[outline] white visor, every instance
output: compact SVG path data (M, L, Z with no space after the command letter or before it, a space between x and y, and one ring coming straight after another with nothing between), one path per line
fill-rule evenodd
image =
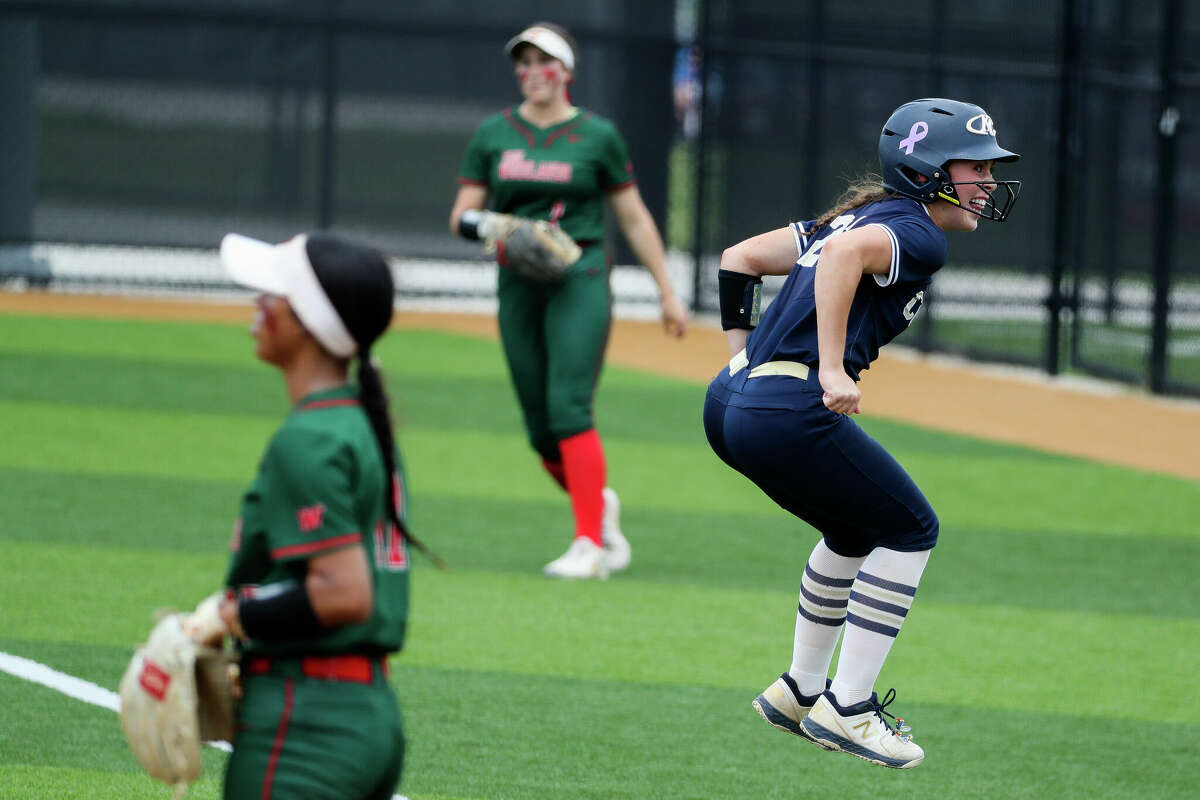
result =
M319 282L308 257L306 248L307 236L301 234L279 245L275 245L231 232L223 237L220 248L220 259L227 273L236 283L258 291L286 298L303 325L329 352L338 357L347 358L356 354L357 346Z
M561 61L568 70L574 70L575 60L574 53L571 47L563 37L553 31L543 27L533 26L523 31L508 41L504 52L511 58L519 45L526 43L531 44L549 55Z

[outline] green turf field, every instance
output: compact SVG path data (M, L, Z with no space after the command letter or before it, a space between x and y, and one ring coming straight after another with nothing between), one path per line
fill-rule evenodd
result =
M1200 484L902 426L871 417L861 422L906 465L940 513L943 535L878 688L899 690L894 710L911 722L928 758L915 771L895 772L816 748L766 726L749 701L788 667L799 577L816 535L778 509L710 454L699 421L704 386L610 368L602 381L597 412L635 561L630 571L603 583L559 583L540 578L539 567L566 547L571 527L570 509L526 446L496 344L442 334L393 332L381 349L409 474L413 527L455 566L440 574L417 557L409 647L392 661L411 746L401 791L413 798L1145 798L1193 796L1200 776L1200 602L1194 573L1200 561ZM0 578L0 649L113 689L155 606L189 607L219 585L239 495L287 404L278 373L253 361L251 343L240 326L0 316L0 512L6 565ZM0 672L0 798L167 798L169 791L143 775L128 752L115 714ZM218 797L223 755L210 750L192 798Z

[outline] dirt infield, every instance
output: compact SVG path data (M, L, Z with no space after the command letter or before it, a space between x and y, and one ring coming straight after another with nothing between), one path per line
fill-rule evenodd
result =
M1065 381L1051 381L1026 375L886 351L863 378L863 409L870 414L927 427L1200 480L1200 404L1157 399L1129 389L1096 384L1084 389ZM655 322L618 321L614 327L608 355L610 363L693 380L707 381L728 357L722 332L695 324L683 341L667 339ZM175 320L249 322L249 306L137 298L0 292L0 313L54 314ZM393 323L404 328L441 330L494 339L498 336L493 316L401 311Z

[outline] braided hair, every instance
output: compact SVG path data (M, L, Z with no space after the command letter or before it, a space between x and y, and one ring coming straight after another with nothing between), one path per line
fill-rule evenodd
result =
M384 498L388 518L412 545L428 556L441 568L445 563L412 534L400 518L393 482L396 471L395 442L388 400L381 373L372 358L372 347L388 327L392 315L395 290L390 268L381 252L371 247L329 233L314 233L307 237L306 248L308 257L318 281L357 346L359 399L371 425L385 467Z

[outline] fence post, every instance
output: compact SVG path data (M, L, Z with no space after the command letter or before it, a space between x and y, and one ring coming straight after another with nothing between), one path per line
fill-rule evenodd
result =
M1092 69L1092 27L1094 0L1084 0L1075 20L1077 33L1075 88L1075 133L1071 141L1072 164L1071 179L1069 183L1070 197L1088 197L1090 172L1083 166L1092 163L1092 154L1096 152L1096 137L1082 135L1082 131L1088 130L1087 99L1090 88L1088 77ZM1088 244L1086 237L1088 223L1084 213L1084 203L1071 201L1060 213L1066 213L1068 218L1067 235L1067 251L1073 255L1066 267L1070 268L1070 293L1065 302L1070 311L1070 329L1065 337L1059 336L1059 342L1067 338L1067 364L1075 364L1080 362L1084 327L1082 317L1085 274L1089 260L1085 253ZM1110 251L1109 263L1117 262L1117 250Z
M1180 0L1166 0L1163 7L1160 71L1160 114L1158 122L1157 170L1153 257L1154 298L1153 303L1150 358L1148 367L1150 389L1157 394L1166 390L1168 321L1171 274L1174 249L1176 168L1178 149L1176 130L1180 120L1175 73L1182 22L1182 8Z
M929 49L930 47L929 97L945 97L945 70L943 62L943 54L945 50L947 10L947 0L935 0L931 5ZM916 322L914 345L919 352L928 353L934 349L934 308L937 302L934 287L930 286L926 290Z
M338 30L337 25L339 0L326 0L325 23L322 30L322 109L318 182L317 213L317 226L325 230L332 226L334 214L334 184L337 93L337 44Z
M1056 174L1054 200L1053 250L1050 274L1050 291L1046 301L1049 314L1045 358L1045 370L1052 376L1061 371L1061 341L1062 311L1066 303L1061 289L1067 269L1067 263L1071 258L1070 250L1071 204L1077 201L1071 196L1072 174L1080 167L1075 157L1077 130L1079 69L1079 37L1078 0L1064 0L1060 27L1061 64L1058 129L1055 157Z
M0 195L0 240L28 243L32 237L32 223L36 192L36 157L35 86L37 78L37 23L31 18L0 18L0 99L5 110L5 123L0 129L0 164L4 178L4 190Z
M816 154L821 152L823 114L826 110L824 94L824 53L817 52L826 38L825 0L814 0L810 5L809 16L804 27L806 61L809 68L809 103L810 113L806 122L803 139L804 147L801 178L802 182L801 215L817 217L829 199L822 196L824 190L820 183L820 159Z
M704 217L706 212L707 150L710 132L708 77L712 65L711 50L710 3L706 0L697 0L697 12L699 23L697 39L699 43L701 56L699 111L699 128L696 139L693 172L694 183L693 224L693 286L692 309L695 314L701 311L701 298L703 286L702 265L704 250L703 233L705 228Z
M35 17L0 17L0 107L4 108L5 122L0 128L0 173L3 177L4 191L0 193L0 242L14 245L0 260L0 279L13 276L22 276L33 286L45 286L50 280L49 270L43 262L33 257L32 248L34 211L37 199L35 94L38 77L38 23Z

